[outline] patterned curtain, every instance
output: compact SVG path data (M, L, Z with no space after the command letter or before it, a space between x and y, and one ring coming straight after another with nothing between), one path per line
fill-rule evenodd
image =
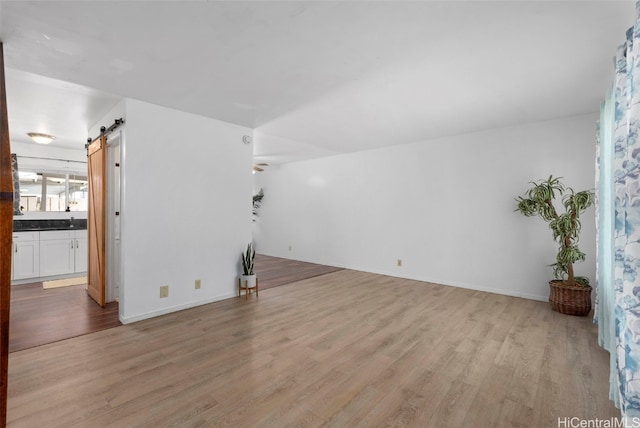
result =
M640 126L640 16L640 0L636 4L636 24L627 33L626 43L619 48L615 63L615 80L612 92L602 107L598 137L598 210L598 266L595 320L598 324L600 344L611 353L611 398L621 410L623 417L640 417L640 276L640 184L638 180L640 172L640 142L637 137Z
M619 387L616 358L615 307L616 297L614 285L614 233L615 229L614 218L614 183L612 177L613 168L614 150L612 126L614 122L613 93L610 91L601 108L601 118L596 136L596 184L597 190L596 207L596 223L598 231L596 236L597 254L596 291L594 315L594 319L598 326L599 344L610 353L610 390L609 395L619 409Z

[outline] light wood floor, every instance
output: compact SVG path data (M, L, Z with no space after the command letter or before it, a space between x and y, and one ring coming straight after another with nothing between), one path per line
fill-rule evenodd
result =
M564 316L551 311L546 303L347 270L343 270L259 292L261 296L247 300L237 298L10 354L8 419L12 427L253 427L318 426L341 427L407 426L412 427L558 427L557 417L608 418L620 415L608 399L608 354L597 346L596 329L589 318Z

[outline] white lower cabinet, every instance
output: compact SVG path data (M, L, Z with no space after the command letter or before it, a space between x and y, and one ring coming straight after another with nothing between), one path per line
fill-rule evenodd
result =
M12 266L12 279L18 280L20 279L35 278L40 276L39 265L40 267L39 256L40 252L39 245L39 232L13 232Z
M75 230L75 252L74 256L75 260L75 267L74 272L86 272L88 268L88 247L87 230Z
M40 276L44 277L48 276L68 274L74 272L75 254L75 231L69 230L60 230L58 231L44 231L40 232Z
M13 232L12 263L12 280L20 280L86 272L88 264L87 237L87 230L56 230L49 231Z
M44 231L40 232L40 276L47 276L60 275L78 272L85 272L87 269L87 239L86 230L60 230L58 231Z

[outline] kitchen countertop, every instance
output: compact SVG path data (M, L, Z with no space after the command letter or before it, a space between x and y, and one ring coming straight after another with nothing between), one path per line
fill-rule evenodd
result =
M87 219L71 219L56 219L34 220L24 220L14 219L13 224L13 232L32 231L41 231L64 230L87 230Z
M68 230L86 230L86 227L75 227L69 226L71 227L67 227L45 228L30 228L14 229L13 232L21 232L40 231L47 231Z

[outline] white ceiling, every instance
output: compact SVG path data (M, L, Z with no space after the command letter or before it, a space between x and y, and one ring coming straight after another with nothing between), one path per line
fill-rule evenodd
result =
M11 138L21 140L27 131L51 132L59 137L54 144L82 148L89 126L123 96L255 128L255 153L257 160L277 163L354 151L597 111L612 77L612 57L634 19L634 1L491 1L407 2L255 1L8 1L0 1L0 37L4 43Z
M5 73L7 90L7 96L10 136L12 141L31 143L27 132L36 132L54 135L56 139L49 145L53 147L83 149L88 137L88 128L102 118L122 98L82 86L13 69L7 69Z

